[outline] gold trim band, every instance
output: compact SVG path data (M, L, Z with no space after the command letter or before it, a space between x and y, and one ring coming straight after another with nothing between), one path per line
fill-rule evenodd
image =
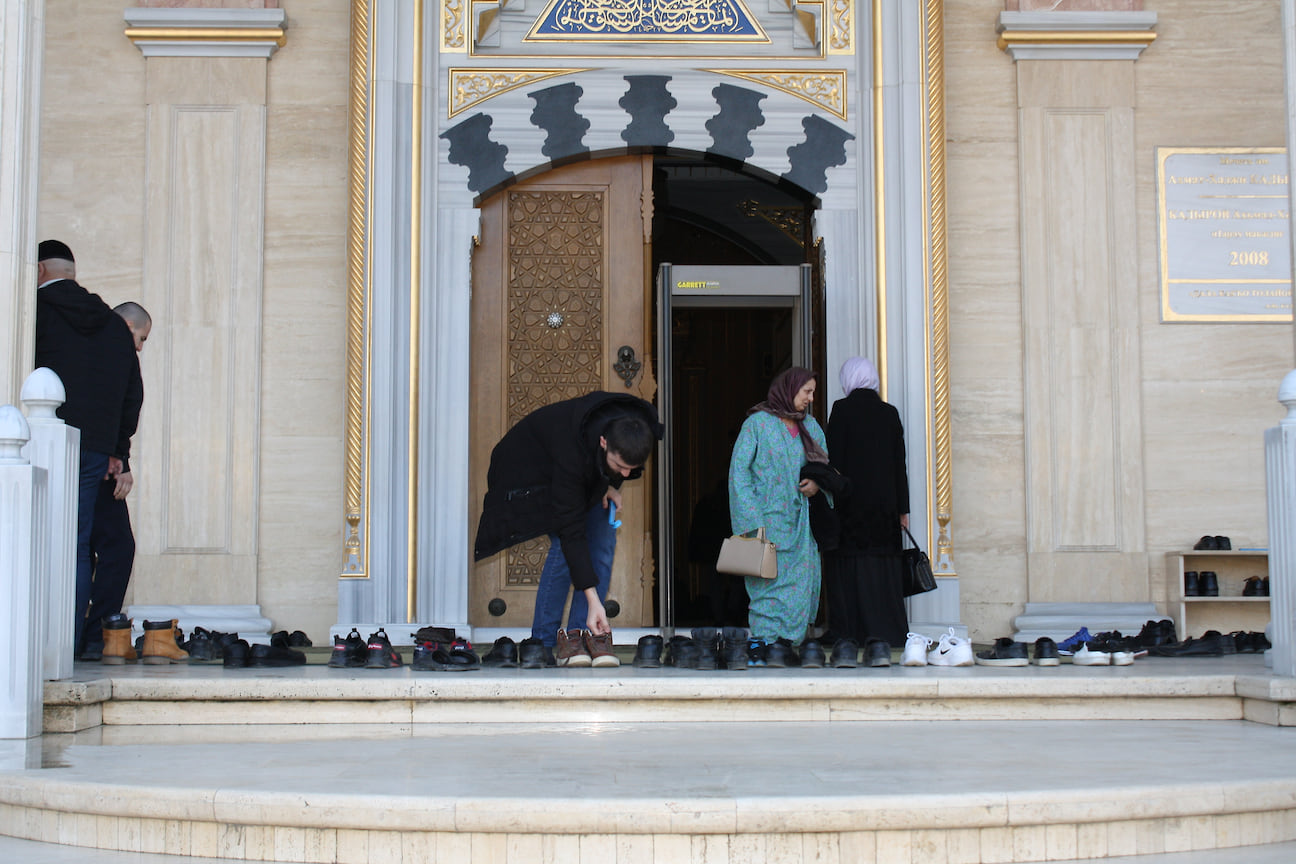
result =
M1004 31L999 34L997 44L1000 50L1007 50L1009 46L1026 45L1095 45L1104 44L1141 45L1145 47L1157 38L1157 33L1149 30L1137 31Z
M945 95L943 44L943 0L927 0L925 26L926 46L925 92L927 137L930 292L929 349L932 367L928 381L929 415L933 439L929 454L934 454L937 537L928 547L936 550L933 563L939 573L952 575L952 541L949 531L952 514L952 452L950 412L948 275L947 264L946 156ZM932 477L931 455L927 476Z
M141 28L127 27L123 34L133 42L161 40L169 41L218 42L228 42L233 41L254 43L271 42L282 48L286 43L286 31L280 28Z
M421 284L422 151L423 125L424 0L413 0L413 49L411 79L412 100L411 111L411 191L410 312L409 333L410 343L408 448L407 595L406 621L412 623L416 620L418 564L419 421Z
M875 277L877 328L877 367L880 383L879 394L882 400L887 400L889 377L886 291L887 283L884 142L884 101L882 43L882 0L872 0L871 20L872 40L872 84L874 193Z

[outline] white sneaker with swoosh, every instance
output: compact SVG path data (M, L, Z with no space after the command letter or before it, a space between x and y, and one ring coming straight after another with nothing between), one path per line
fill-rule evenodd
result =
M975 666L975 660L970 642L956 635L952 626L947 634L942 634L936 648L929 652L927 659L928 665L941 666Z

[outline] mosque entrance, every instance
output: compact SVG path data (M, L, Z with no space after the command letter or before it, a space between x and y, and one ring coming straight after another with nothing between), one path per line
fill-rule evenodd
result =
M810 225L815 199L782 180L742 171L702 154L646 154L593 160L553 170L510 186L483 202L482 238L473 261L470 473L471 531L476 529L491 449L510 426L535 407L596 389L633 393L658 405L668 429L665 458L653 458L642 482L627 484L609 599L614 628L703 625L745 618L746 594L718 590L704 552L690 546L690 529L700 514L722 513L712 492L724 487L731 445L748 407L763 398L771 377L788 366L822 357L822 297ZM549 541L543 537L472 565L468 619L474 627L529 627L535 589ZM680 267L771 268L794 274L798 299L788 296L736 297L661 305L654 278L663 262ZM669 483L669 512L663 512L659 483ZM659 390L667 377L672 381L670 393Z

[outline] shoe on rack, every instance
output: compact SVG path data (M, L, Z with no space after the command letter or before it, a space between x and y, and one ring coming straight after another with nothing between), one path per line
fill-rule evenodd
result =
M516 668L519 662L518 653L518 647L514 640L507 636L503 636L496 639L491 649L481 660L482 666L505 668Z
M1227 536L1221 535L1217 535L1213 538L1216 544L1216 549L1224 551L1232 550L1231 539Z
M902 654L901 665L910 667L923 666L927 665L927 654L933 642L921 634L910 632L907 636Z
M1070 656L1084 644L1094 638L1087 629L1087 627L1081 627L1075 634L1057 643L1058 652L1062 656Z
M766 656L768 649L767 643L763 639L749 638L747 645L748 667L763 667L767 665Z
M368 653L368 645L356 628L352 628L350 632L346 637L334 636L332 652L327 664L331 668L356 668L365 667Z
M691 631L691 639L697 648L698 654L695 669L713 671L720 667L721 659L720 655L721 635L717 628L709 627L696 628Z
M169 621L152 622L146 620L143 625L144 631L144 641L140 655L144 664L157 665L188 662L189 654L178 646L183 634L176 625L177 621L173 619Z
M827 657L822 645L818 640L806 639L799 648L800 658L800 665L804 668L823 668L827 662Z
M266 668L279 668L306 664L306 658L303 652L284 646L268 644L252 644L249 650L246 663L247 667Z
M929 651L927 659L928 665L939 666L971 666L976 663L970 643L964 638L957 636L952 626L947 634L942 634L935 648Z
M998 637L991 648L978 652L975 657L975 665L1013 667L1030 665L1026 643L1014 641L1011 637Z
M795 648L787 638L780 638L766 646L765 665L772 668L782 668L799 666L800 662Z
M521 641L518 647L520 668L527 669L537 669L557 666L556 660L551 649L539 639L534 637L529 637Z
M882 668L889 667L891 662L891 645L885 640L873 636L865 640L864 649L865 661L870 668Z
M1262 582L1261 576L1254 575L1245 579L1242 591L1242 596L1248 597L1265 596L1261 594Z
M585 645L584 631L559 629L557 633L556 658L558 667L573 668L582 668L591 666L592 660L588 650Z
M1205 551L1218 550L1219 548L1217 540L1214 536L1208 535L1203 535L1192 548L1196 551Z
M1184 576L1184 597L1200 596L1200 580L1198 571L1185 571Z
M721 631L722 638L721 645L721 667L733 671L744 671L748 666L748 632L745 628L731 627L724 627Z
M1037 639L1034 644L1033 661L1035 665L1043 667L1054 667L1060 665L1060 658L1057 644L1052 638L1045 636Z
M101 662L105 665L123 665L127 662L134 662L138 656L131 642L132 622L123 614L118 613L107 617L103 620L104 645L101 655Z
M364 668L377 669L397 668L403 665L402 657L391 645L384 628L380 627L375 633L371 634L367 641L367 658Z
M662 664L662 656L664 649L664 639L658 634L649 634L639 638L631 665L637 668L660 668Z
M834 668L856 668L860 651L860 647L857 641L851 638L841 638L836 641L832 649L830 665Z
M1199 588L1200 596L1214 597L1219 595L1218 577L1215 571L1201 571L1199 575L1200 583Z
M615 654L612 633L596 634L586 629L583 633L587 653L591 659L591 665L596 668L611 668L620 666L620 660Z
M1111 664L1111 654L1108 648L1107 640L1094 639L1082 644L1072 655L1072 664L1079 666L1105 666Z

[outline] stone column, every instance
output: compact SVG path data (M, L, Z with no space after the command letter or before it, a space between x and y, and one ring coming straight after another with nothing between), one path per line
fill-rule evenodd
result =
M0 14L0 402L16 401L20 383L32 364L34 323L36 225L37 167L42 60L44 0L5 0L4 12Z
M30 464L20 451L29 438L29 428L21 413L10 404L0 406L0 587L6 611L0 618L8 647L6 661L0 664L0 739L32 738L41 734L43 705L42 649L44 638L44 593L40 588L46 575L44 550L40 541L45 511L46 471Z
M1269 658L1276 674L1296 677L1296 587L1291 580L1296 579L1296 369L1284 377L1279 393L1279 400L1289 411L1279 425L1266 431L1265 439L1268 509L1271 636L1273 647Z

